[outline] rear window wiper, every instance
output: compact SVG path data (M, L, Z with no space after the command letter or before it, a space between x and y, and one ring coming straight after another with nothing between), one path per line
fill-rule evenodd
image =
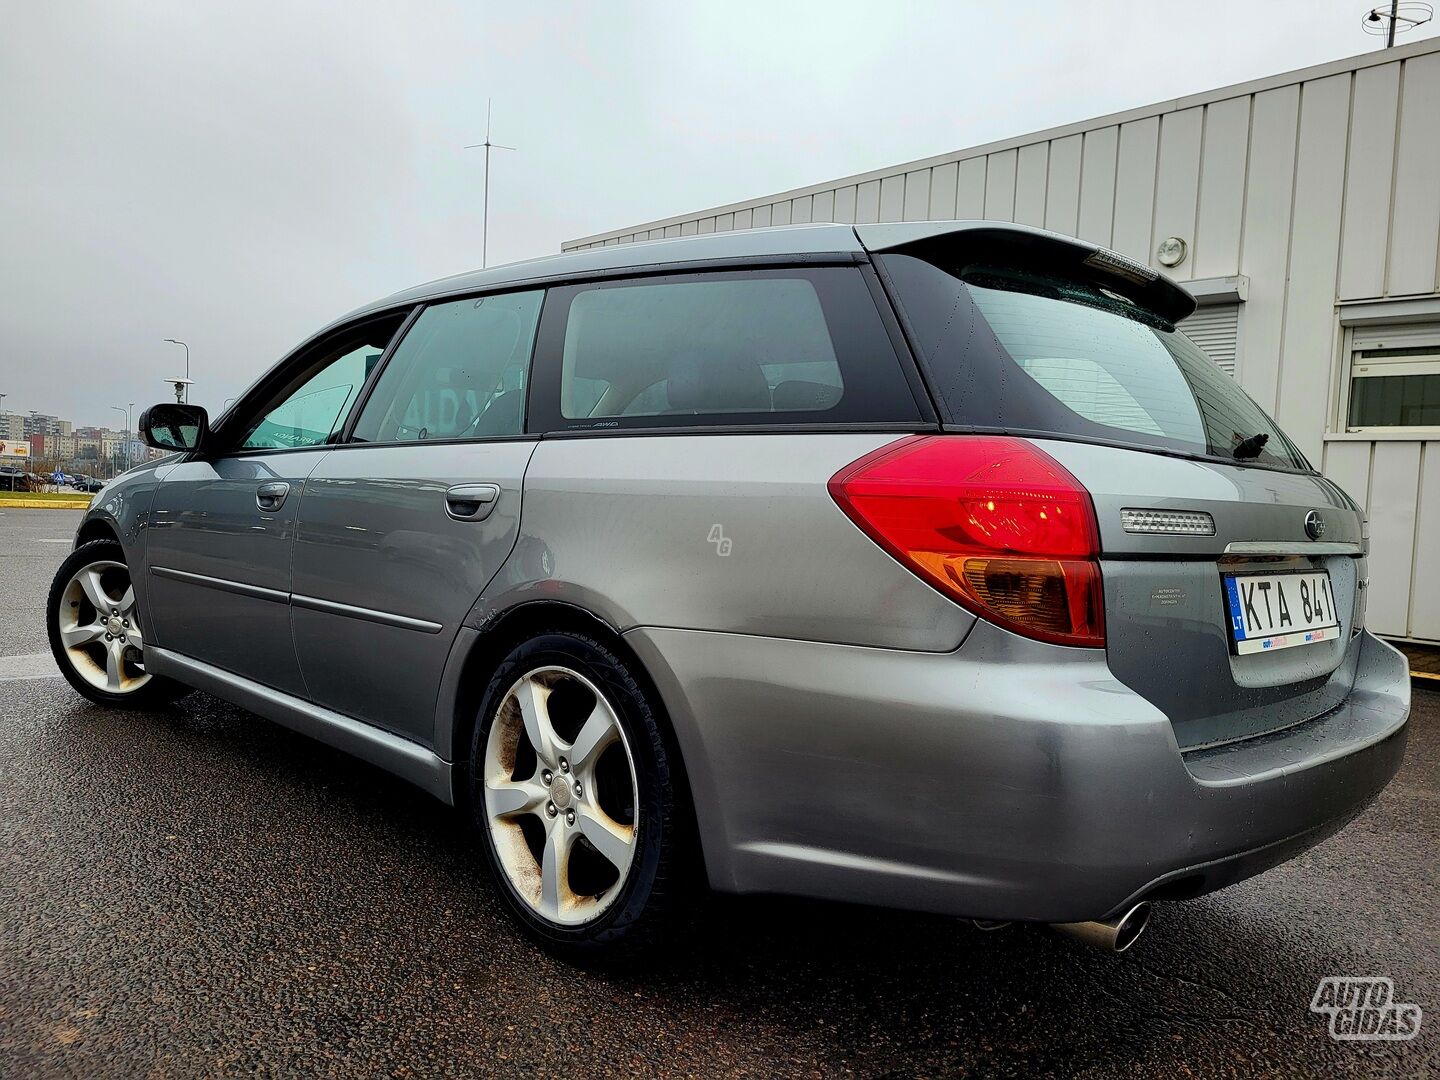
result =
M1258 457L1268 442L1270 437L1268 433L1258 433L1242 440L1233 448L1232 455L1235 459L1249 459Z

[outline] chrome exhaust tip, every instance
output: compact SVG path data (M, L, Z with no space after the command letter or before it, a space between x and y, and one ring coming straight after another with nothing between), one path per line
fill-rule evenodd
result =
M1114 953L1122 953L1132 946L1148 926L1151 904L1143 901L1134 905L1115 918L1096 921L1051 924L1052 928L1084 942Z

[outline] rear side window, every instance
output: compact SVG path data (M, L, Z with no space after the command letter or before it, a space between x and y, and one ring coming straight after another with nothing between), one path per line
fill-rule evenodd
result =
M381 375L354 428L353 439L368 442L403 442L436 439L476 439L520 434L523 429L525 391L529 361L543 296L539 290L486 296L433 305L424 310L401 341Z
M953 425L973 428L1074 436L1281 468L1304 469L1307 463L1270 417L1202 350L1166 321L1095 285L1034 272L975 265L947 269L907 254L881 256Z
M545 386L537 369L536 422L552 429L565 429L822 423L912 423L919 419L918 407L864 279L854 267L690 275L601 283L551 290L540 355L559 358Z

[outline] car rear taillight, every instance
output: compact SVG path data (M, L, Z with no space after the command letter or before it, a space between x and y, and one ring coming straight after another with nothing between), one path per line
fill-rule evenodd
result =
M843 511L881 547L931 585L980 616L1029 637L1067 645L1104 646L1103 601L1097 522L1089 493L1061 464L1027 441L1010 437L948 435L906 437L848 465L829 481L829 492Z

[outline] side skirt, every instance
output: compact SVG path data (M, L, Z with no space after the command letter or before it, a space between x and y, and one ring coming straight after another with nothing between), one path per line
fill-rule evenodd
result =
M145 650L146 670L212 694L291 729L325 743L386 770L414 784L445 803L453 806L452 765L421 745L365 723L174 652L148 645Z

